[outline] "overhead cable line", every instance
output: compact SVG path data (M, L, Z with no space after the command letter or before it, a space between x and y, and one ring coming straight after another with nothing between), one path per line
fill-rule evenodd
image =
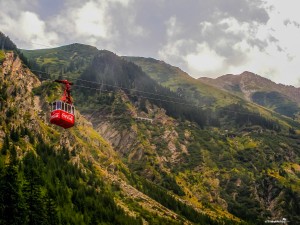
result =
M125 93L130 96L135 96L149 99L154 100L166 102L174 103L191 106L196 107L195 105L187 103L176 101L172 101L160 98L155 98L147 96L142 95L138 95L129 93ZM72 86L77 87L79 87L87 89L99 91L108 93L112 93L115 91L107 91L100 88L90 87L82 85L75 84ZM120 89L121 90L125 89L126 90L130 90L134 92L143 92L141 91L137 91L133 89L123 88L119 86L112 85L112 86ZM41 76L40 75L40 79L47 80L52 80L48 78L41 78ZM149 92L148 92L144 92L144 94L153 94ZM159 96L165 97L166 96L155 94ZM179 100L183 100L185 99L181 99Z
M170 96L158 94L156 93L148 92L140 90L133 89L120 86L116 85L109 84L101 82L101 83L96 82L83 79L77 78L71 78L72 80L83 81L87 83L89 83L101 86L106 86L114 88L116 88L129 91L137 92L145 94L153 95L176 100L185 100L181 98L178 98ZM50 75L49 73L41 71L36 70L32 70L30 71L38 72ZM59 75L62 77L69 78L68 76L64 75ZM59 74L57 73L52 73L55 74Z
M147 96L134 94L128 93L126 93L127 95L135 97L139 97L163 102L167 102L177 104L184 105L196 108L202 109L205 107L201 107L190 103L176 101L172 101L164 99L159 98L155 98ZM111 91L103 90L100 88L89 87L87 86L75 84L72 86L88 89L102 92L109 93L114 93L114 91ZM261 116L260 114L254 113L241 112L232 110L224 109L220 109L223 111L235 113L239 114L257 116ZM47 77L43 78L40 75L39 78L45 81L50 81L52 80ZM113 87L118 87L120 90L125 89L119 86L115 86ZM133 90L134 92L134 89L127 89L129 90ZM150 92L146 92L144 93L148 93ZM160 95L158 96L162 96L164 95ZM183 100L185 99L180 99ZM45 73L44 71L43 73ZM47 72L46 74L48 74ZM150 94L152 94L151 92Z

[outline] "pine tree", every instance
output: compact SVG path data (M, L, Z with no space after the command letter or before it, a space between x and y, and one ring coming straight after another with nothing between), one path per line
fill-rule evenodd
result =
M44 198L45 208L45 224L50 225L57 225L58 223L58 216L56 208L56 205L54 201L49 195L48 192L47 194Z
M10 164L11 164L15 166L17 166L18 162L17 155L16 146L15 148L14 144L10 150Z
M25 183L23 188L23 192L25 200L27 206L28 224L31 225L40 225L45 224L46 220L46 218L43 199L42 196L41 188L42 180L40 176L38 160L36 158L33 153L29 153L25 156L24 161L24 174L26 182Z
M5 136L3 145L1 149L1 153L2 155L6 155L8 150L9 150L9 137L6 133L6 136Z
M16 129L14 128L13 127L10 133L10 137L12 141L17 142L19 141L20 136L19 132L17 128Z
M16 162L11 161L8 166L4 169L4 173L0 181L0 224L7 224L14 225L23 224L25 220L24 211L24 206L22 197L20 193L20 183L18 179L18 173L17 168L15 164Z

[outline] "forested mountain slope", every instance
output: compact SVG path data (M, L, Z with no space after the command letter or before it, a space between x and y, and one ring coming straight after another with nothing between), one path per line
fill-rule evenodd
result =
M1 140L0 167L0 224L235 224L239 224L238 219L227 213L217 217L217 211L214 210L208 215L188 202L184 201L164 187L157 185L135 173L123 163L110 143L94 130L91 124L77 110L76 117L76 125L72 129L64 130L56 126L49 124L49 103L58 98L61 93L60 87L51 81L40 81L20 59L16 49L1 51L0 82L1 86L0 97L0 136ZM118 92L113 99L120 100Z
M94 131L90 123L77 112L76 117L76 126L68 131L49 124L49 102L59 97L60 87L50 82L41 84L37 77L24 65L14 51L1 51L2 58L0 70L1 92L1 105L0 120L1 124L0 185L0 214L0 224L120 224L142 224L147 222L151 224L174 224L191 223L185 218L184 213L196 221L212 221L206 216L199 213L189 206L180 202L165 192L159 197L165 196L175 206L181 206L180 210L172 211L150 198L134 187L143 184L141 178L134 176L120 160L110 144ZM144 193L156 188L148 183L141 189Z
M102 50L94 54L90 61L85 63L84 68L61 69L45 52L39 56L41 62L52 61L47 65L53 69L52 75L70 79L75 82L74 93L76 106L92 124L94 129L109 143L128 170L128 174L115 165L108 166L110 170L122 172L130 184L176 213L192 222L196 223L202 220L204 224L214 224L209 218L199 216L193 209L197 209L221 223L230 218L237 221L236 217L259 225L267 218L275 218L286 217L291 221L299 222L299 152L300 140L297 131L300 127L298 123L277 113L254 104L231 94L197 82L186 74L180 75L181 71L157 60L142 59L147 69L136 61L132 63L108 51ZM43 86L35 92L43 94L53 89L45 81ZM70 68L73 58L66 60L64 68ZM136 205L139 199L126 204ZM152 120L139 120L139 118L147 118ZM77 53L79 58L78 49L72 50ZM29 60L32 53L26 55ZM161 71L158 75L156 66ZM174 100L167 100L170 96ZM34 54L38 55L38 49ZM227 224L233 224L232 220Z
M0 181L0 214L0 224L85 224L105 222L113 224L121 223L128 224L142 224L141 220L128 215L115 201L109 182L104 182L108 175L105 171L105 167L109 166L111 160L117 165L121 165L109 144L94 131L87 121L77 114L77 127L72 130L63 130L48 124L49 107L46 99L34 96L32 91L41 85L37 77L27 68L23 66L19 58L12 52L6 52L0 69L1 91L1 110L0 114L1 130ZM52 93L58 88L53 87ZM103 176L99 176L102 170Z

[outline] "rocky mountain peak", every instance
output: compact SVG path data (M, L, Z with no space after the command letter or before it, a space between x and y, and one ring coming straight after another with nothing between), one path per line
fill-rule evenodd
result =
M300 88L296 88L292 86L287 86L282 84L278 84L268 79L248 71L244 71L244 72L238 75L229 74L221 76L215 79L207 78L199 78L199 80L205 83L216 87L234 94L239 96L249 101L252 101L263 106L290 117L295 118L299 114L300 108Z

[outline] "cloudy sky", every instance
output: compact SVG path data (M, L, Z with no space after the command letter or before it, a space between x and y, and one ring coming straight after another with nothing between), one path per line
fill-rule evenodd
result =
M32 49L54 47L74 43L82 43L95 46L99 49L106 49L121 55L152 57L179 67L195 78L205 76L214 78L228 73L239 74L247 70L268 78L276 82L300 87L300 2L295 0L85 0L0 0L0 30L11 38L19 48Z

